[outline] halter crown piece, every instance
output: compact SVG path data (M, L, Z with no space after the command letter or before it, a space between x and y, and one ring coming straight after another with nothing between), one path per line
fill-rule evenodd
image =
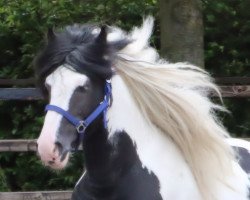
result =
M45 111L54 111L60 114L76 127L76 129L80 137L80 141L82 141L84 136L85 131L88 126L102 113L103 113L103 115L104 127L107 128L107 122L106 113L109 106L110 106L111 94L112 91L111 84L110 80L107 80L106 79L104 93L105 91L104 99L99 105L86 119L82 120L74 116L67 111L55 105L48 104L45 108Z

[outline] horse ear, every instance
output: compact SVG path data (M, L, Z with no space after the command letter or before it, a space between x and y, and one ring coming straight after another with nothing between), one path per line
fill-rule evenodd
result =
M53 29L51 26L49 29L48 27L47 36L48 41L49 40L55 38L55 34Z
M101 28L100 32L96 39L96 42L101 43L106 43L107 39L107 26L106 25L102 25Z

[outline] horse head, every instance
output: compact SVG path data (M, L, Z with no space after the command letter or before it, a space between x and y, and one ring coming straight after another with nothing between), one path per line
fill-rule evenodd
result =
M39 81L39 85L45 96L48 97L49 104L46 108L47 113L45 117L44 124L40 135L37 141L38 147L38 152L44 164L56 169L60 169L65 167L69 158L69 154L72 149L76 149L81 142L81 137L78 133L85 131L80 129L86 129L82 123L80 128L78 124L73 123L64 115L69 115L76 120L79 119L79 122L87 118L104 99L105 87L106 82L112 75L112 64L114 53L117 49L126 44L123 40L111 44L107 43L107 27L87 26L74 25L66 27L63 31L55 33L53 30L49 30L47 36L47 42L44 48L37 57L35 61L36 69L36 73ZM93 124L97 124L104 117L99 115ZM87 129L91 130L91 124ZM60 114L58 110L62 111Z

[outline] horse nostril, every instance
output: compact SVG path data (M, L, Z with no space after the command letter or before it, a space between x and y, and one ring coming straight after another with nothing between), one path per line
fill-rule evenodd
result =
M48 161L49 166L50 165L52 165L56 162L52 161Z
M67 156L68 152L68 151L67 147L63 146L62 143L61 143L58 141L56 141L55 144L55 150L53 151L56 151L57 150L59 154L58 154L60 158L61 163Z
M60 142L56 141L58 142L55 142L55 147L56 145L55 150L57 149L59 153L59 155L61 155L63 151L63 146Z

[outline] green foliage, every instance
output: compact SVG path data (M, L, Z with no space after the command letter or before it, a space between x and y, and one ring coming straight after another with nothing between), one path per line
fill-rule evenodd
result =
M250 45L250 11L249 13L250 5L250 1L243 0L231 1L225 0L207 1L203 1L204 9L205 33L205 60L206 68L212 75L217 77L238 76L250 76L250 53L249 49ZM222 118L226 126L234 136L249 137L250 133L250 113L246 111L250 110L250 99L244 99L236 99L226 100L225 104L232 113L232 115L224 114Z
M250 76L250 69L249 71L250 63L250 53L249 49L250 43L250 38L249 34L250 30L250 14L249 10L250 6L250 2L245 0L232 1L224 0L217 1L205 1L204 5L205 33L206 67L209 71L217 76Z
M33 153L29 153L25 152L16 154L10 153L1 156L1 160L2 170L2 174L0 170L1 181L0 186L1 190L9 190L13 191L18 190L18 191L22 190L26 191L31 190L51 190L72 189L77 180L81 176L82 170L82 166L83 160L80 154L75 155L72 159L71 164L64 170L60 172L55 172L44 167L42 165L38 158Z
M4 172L0 167L0 188L5 191L8 191L9 190L8 185L6 181L6 177Z
M32 61L41 46L47 30L50 27L58 28L75 23L102 23L113 24L128 29L132 26L141 22L142 16L150 14L155 15L157 8L157 0L134 1L128 0L100 0L90 1L68 0L12 0L0 0L0 68L0 78L27 78L33 76L33 70ZM71 165L65 170L59 173L55 173L42 166L37 156L32 153L0 153L0 191L35 190L72 189L77 180L82 172L83 164L83 160L80 155L75 155L72 159ZM0 102L0 113L1 117L0 124L0 139L9 139L14 138L18 139L25 138L37 138L42 126L44 113L43 109L45 101L36 102L10 101L8 102Z
M104 23L113 24L127 28L131 27L134 24L138 24L141 20L141 16L146 15L150 13L154 13L156 9L156 0L137 1L125 0L113 0L105 1L101 0L89 1L57 0L53 1L45 0L36 0L32 1L22 0L15 1L1 0L0 3L0 49L1 57L0 66L2 66L0 77L24 78L22 77L32 76L32 60L41 45L41 42L48 27L60 27L74 23Z

